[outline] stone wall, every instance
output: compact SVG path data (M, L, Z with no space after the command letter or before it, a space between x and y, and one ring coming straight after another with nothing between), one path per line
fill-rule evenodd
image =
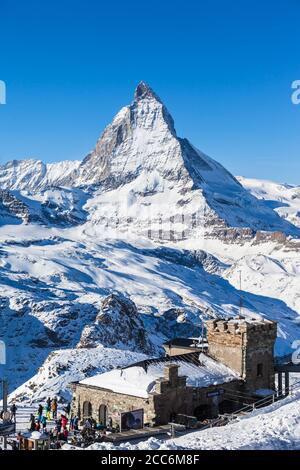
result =
M92 406L92 417L98 422L100 422L99 415L100 406L103 405L107 406L107 417L112 419L114 427L115 426L120 424L120 413L140 409L144 409L144 422L150 424L154 424L155 420L154 401L152 396L146 399L118 393L96 387L80 384L76 384L72 404L72 413L78 416L80 411L80 418L83 419L83 410L84 402L90 402Z
M213 397L207 396L212 392L223 389L225 391L240 391L243 384L239 379L232 382L204 388L198 388L186 386L184 377L180 377L171 384L164 376L156 382L155 391L149 395L147 399L116 393L115 392L81 384L74 385L74 392L72 409L72 413L78 415L78 407L80 411L81 420L83 417L83 405L85 401L90 402L92 406L92 417L99 423L99 410L101 405L107 406L107 417L112 419L114 426L119 425L121 413L138 409L144 409L144 424L157 425L168 424L175 415L181 414L189 416L194 416L202 409L206 417L216 417L219 411L219 407L226 398L226 394Z
M274 346L277 335L277 324L268 320L260 321L248 321L241 319L234 319L227 321L221 320L207 322L207 336L209 347L209 354L217 360L221 362L237 372L246 382L245 388L249 391L253 391L262 388L274 389Z

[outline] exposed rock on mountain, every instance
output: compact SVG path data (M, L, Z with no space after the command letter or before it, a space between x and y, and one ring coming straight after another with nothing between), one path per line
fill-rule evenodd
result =
M96 318L94 324L86 326L82 333L80 341L78 346L82 348L87 348L96 347L99 343L105 346L119 348L123 348L134 351L153 352L153 348L150 344L148 339L140 316L134 303L129 299L121 295L111 294L102 301L101 309Z

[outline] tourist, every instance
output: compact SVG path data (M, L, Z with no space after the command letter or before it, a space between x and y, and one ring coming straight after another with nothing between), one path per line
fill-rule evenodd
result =
M29 429L32 433L34 431L36 427L35 418L33 414L30 415Z
M45 411L47 419L49 419L50 421L51 415L50 417L51 407L51 401L50 396L47 400L45 408Z
M108 420L108 427L111 431L112 430L113 424L113 423L111 416Z
M56 427L57 433L60 433L62 425L61 420L62 419L57 419L56 422Z
M16 422L16 415L17 407L15 403L13 403L10 409L11 419L14 422Z
M68 423L68 418L64 415L62 413L61 418L61 424L64 429L67 425Z
M55 397L51 402L52 418L55 419L57 418L57 398Z
M46 429L47 424L47 420L46 416L42 416L41 420L41 424L44 432Z
M70 430L73 431L74 429L74 417L75 416L71 415L69 426Z
M76 415L73 419L73 423L74 431L78 431L79 429L79 425L78 427L79 423L79 419Z
M64 409L65 412L68 417L69 417L71 409L71 406L69 402L66 407Z
M63 439L67 441L68 436L68 432L67 427L64 427L63 430Z
M18 432L16 437L18 446L18 449L16 450L21 450L21 446L22 436L21 432Z
M40 422L43 414L43 406L40 404L38 408L38 414L37 412L38 417L38 421Z

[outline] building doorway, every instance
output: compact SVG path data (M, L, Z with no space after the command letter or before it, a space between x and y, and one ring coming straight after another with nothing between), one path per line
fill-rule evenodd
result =
M194 415L197 419L198 421L202 421L204 420L212 417L212 411L211 406L207 405L201 405L203 406L198 406L194 411Z
M99 421L100 425L106 426L107 424L107 406L105 405L100 405L99 410Z
M219 413L222 414L230 414L238 410L242 407L242 404L234 402L231 400L223 400L219 405Z
M83 404L83 418L88 418L92 417L92 405L89 401L85 401Z

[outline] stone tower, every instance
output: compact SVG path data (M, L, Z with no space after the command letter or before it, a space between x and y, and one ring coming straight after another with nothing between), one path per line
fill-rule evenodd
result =
M277 323L268 320L247 319L240 317L224 320L213 320L206 323L207 328L208 354L238 373L245 381L246 390L253 392L259 389L274 389L274 345L277 335Z

